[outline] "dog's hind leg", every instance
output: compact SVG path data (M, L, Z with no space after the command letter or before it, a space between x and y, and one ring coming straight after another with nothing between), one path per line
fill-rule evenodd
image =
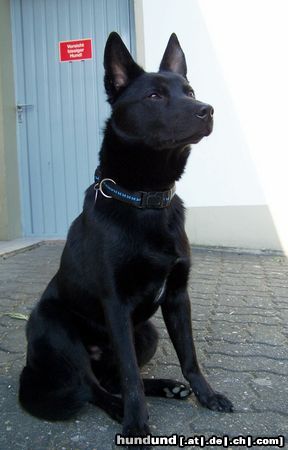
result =
M100 385L92 371L90 357L80 338L66 315L62 315L62 310L51 301L49 304L43 303L32 312L27 326L28 348L26 365L23 370L20 379L19 400L24 409L33 415L48 420L63 420L70 419L86 404L90 402L100 407L116 420L121 420L123 413L122 400L105 391Z
M59 420L67 420L73 417L88 401L91 395L89 388L71 377L66 383L61 386L53 382L49 375L28 365L23 368L20 378L19 400L22 407L31 414L42 419L54 421Z
M100 384L106 390L115 394L119 394L121 391L120 380L120 376L114 352L111 345L101 348L101 356L98 361L93 361L93 356L91 362L93 371ZM138 325L134 329L134 341L137 360L138 365L140 368L149 362L155 353L157 348L158 338L158 334L155 327L150 321L147 321Z
M121 422L123 417L123 405L121 399L107 392L98 384L97 380L89 376L89 380L86 383L79 379L68 380L67 384L60 387L53 387L48 385L47 380L42 374L35 371L28 366L23 369L20 379L20 384L19 399L22 407L34 416L53 421L58 420L68 420L76 415L85 404L90 403L95 405L102 409L115 420Z
M138 365L142 367L149 362L156 352L158 341L158 334L156 329L150 321L147 321L137 326L134 330L134 339ZM144 378L143 380L145 395L150 396L179 399L186 399L192 392L190 388L182 383L169 379L150 379ZM101 385L110 392L117 394L121 393L120 380L117 370L116 364L110 362L114 360L110 351L110 357L103 355L104 359L99 362L104 376L101 377ZM103 362L106 358L106 363Z
M93 404L104 410L111 418L121 423L122 421L124 412L122 399L117 396L112 394L108 392L100 386L96 380L91 384L92 394L92 398L89 399L89 403Z

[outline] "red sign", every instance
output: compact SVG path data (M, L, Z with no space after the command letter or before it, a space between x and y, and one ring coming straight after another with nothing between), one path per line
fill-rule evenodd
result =
M77 40L63 41L59 42L59 58L60 62L85 60L92 59L92 39L81 39Z

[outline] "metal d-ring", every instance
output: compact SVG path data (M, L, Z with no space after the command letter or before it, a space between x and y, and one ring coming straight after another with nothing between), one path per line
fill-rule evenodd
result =
M99 190L104 197L109 198L110 198L111 200L112 196L110 196L104 193L102 187L102 183L105 181L110 181L114 184L116 184L116 182L112 179L108 178L104 178L103 181L102 179L99 185Z

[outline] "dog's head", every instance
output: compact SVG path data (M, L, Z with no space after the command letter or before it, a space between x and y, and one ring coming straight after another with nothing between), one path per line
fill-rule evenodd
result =
M111 124L118 137L127 142L144 144L155 149L182 148L190 144L199 142L204 136L208 136L211 132L213 127L213 108L209 105L196 100L194 92L187 79L187 70L185 57L176 35L172 33L157 73L147 73L135 62L118 34L114 32L109 35L106 45L104 59L105 75L104 82L109 101L112 107Z

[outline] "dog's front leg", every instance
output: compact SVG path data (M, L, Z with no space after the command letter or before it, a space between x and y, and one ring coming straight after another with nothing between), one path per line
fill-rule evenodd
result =
M118 364L121 381L123 402L124 406L123 435L128 436L144 436L149 433L148 420L148 415L144 392L143 383L141 379L135 351L130 314L127 307L119 302L114 302L109 299L105 305L105 314L110 333L111 338Z
M229 412L233 411L233 404L223 395L214 391L207 381L202 373L197 360L196 352L193 340L191 320L191 314L189 297L186 287L174 289L171 285L167 290L166 298L162 306L162 310L163 316L169 335L174 346L181 366L182 372L201 404L213 410Z

